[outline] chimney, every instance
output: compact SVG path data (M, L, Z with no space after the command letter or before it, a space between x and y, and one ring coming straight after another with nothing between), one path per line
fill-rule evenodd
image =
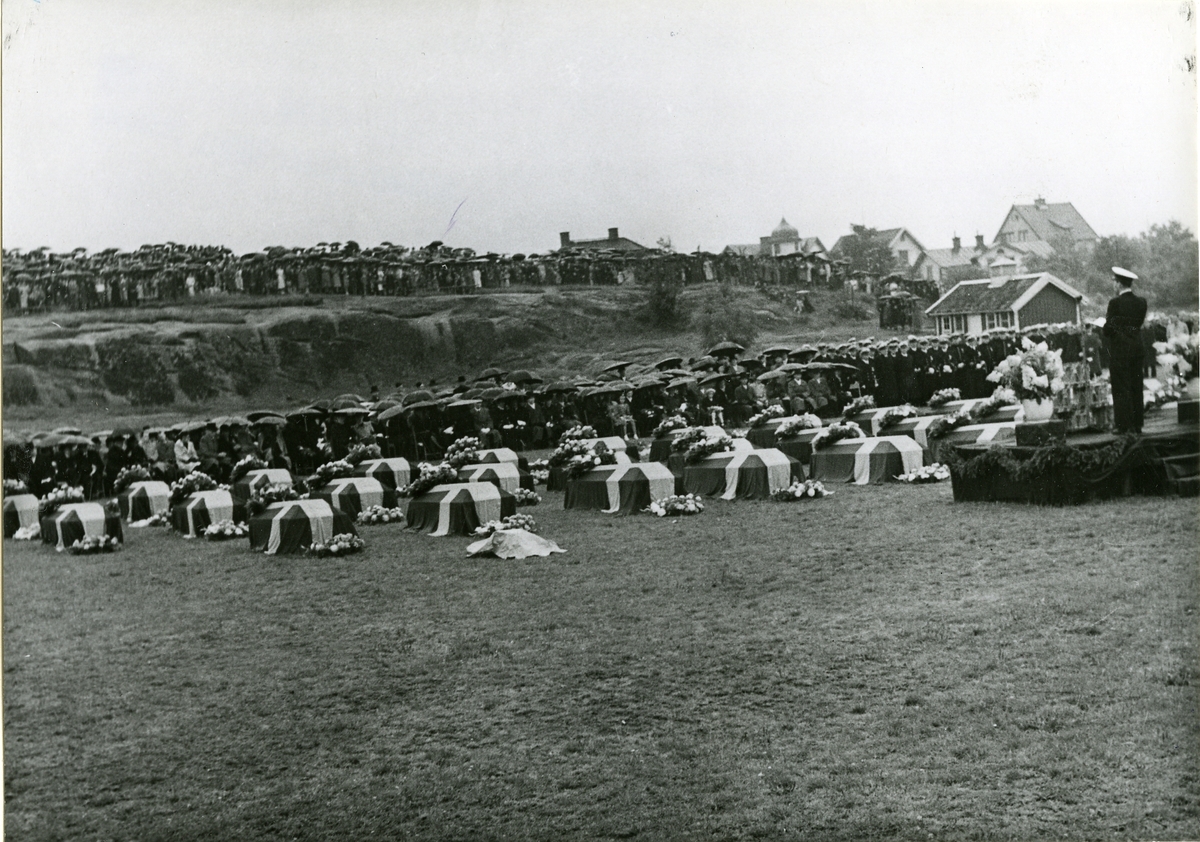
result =
M956 253L961 249L961 242L960 237L954 235L953 240L953 246L952 250Z
M1037 208L1041 209L1045 209L1046 205L1046 200L1040 196L1036 198L1034 203Z
M608 229L608 238L610 241L614 241L618 239L618 228L614 227Z
M571 240L570 242L569 232L560 232L560 248L567 248L571 246Z
M986 247L984 243L983 235L977 233L975 236L976 243L975 247L979 250L984 250Z

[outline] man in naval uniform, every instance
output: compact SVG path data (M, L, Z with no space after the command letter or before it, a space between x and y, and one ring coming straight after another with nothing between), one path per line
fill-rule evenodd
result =
M1109 352L1110 376L1114 413L1114 426L1117 433L1141 433L1143 424L1143 382L1142 375L1143 353L1140 334L1147 310L1147 300L1132 293L1132 285L1138 276L1122 267L1112 267L1113 278L1119 288L1119 293L1109 301L1103 333Z

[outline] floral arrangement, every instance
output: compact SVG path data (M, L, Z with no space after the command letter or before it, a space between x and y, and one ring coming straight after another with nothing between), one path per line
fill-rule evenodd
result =
M130 528L164 527L168 525L168 519L163 513L156 513L145 519L130 522Z
M907 404L903 406L888 408L878 420L878 425L880 430L886 429L895 425L904 419L917 417L917 412L915 408Z
M229 519L224 519L206 526L202 534L205 539L211 541L224 541L247 536L249 532L248 526L244 523L236 523Z
M299 499L299 495L293 487L285 483L272 483L260 489L252 494L247 502L247 513L252 516L262 513L270 504Z
M747 424L751 428L757 428L763 426L771 419L783 417L785 414L783 407L777 404L773 404L768 406L758 413L750 417Z
M823 429L812 441L812 448L816 450L826 447L844 439L859 438L866 438L865 434L861 427L854 422L843 422L833 424Z
M333 479L353 476L355 468L351 464L343 459L325 463L318 467L314 475L318 485L327 483Z
M560 436L559 443L563 444L569 441L583 439L592 439L598 437L596 431L593 427L584 425L576 425L563 432Z
M566 463L565 468L568 479L576 479L596 467L616 464L616 454L605 446L602 442L598 442L594 449L581 455L574 456Z
M864 395L855 399L844 408L843 415L846 418L850 418L865 410L877 408L876 402L873 395Z
M52 490L39 499L39 518L52 514L62 505L84 502L84 495L82 487L75 487L61 486Z
M940 482L950 478L950 470L948 466L940 463L933 464L916 469L908 473L896 476L897 480L910 484L926 484Z
M107 553L113 552L120 548L120 541L114 536L103 535L99 536L88 536L77 540L70 545L69 550L71 554L76 555Z
M532 490L521 488L517 488L513 493L517 506L533 506L538 505L541 501L542 497Z
M457 469L461 467L478 461L477 451L482 448L482 442L476 437L462 437L453 442L446 450L444 460L453 467Z
M119 493L123 491L135 482L149 481L151 478L150 470L145 466L141 465L132 465L121 469L118 473L113 484L114 493Z
M729 436L721 433L721 435L706 436L690 445L685 453L685 460L686 464L692 464L712 454L732 450L733 439Z
M412 497L419 497L437 485L457 482L457 471L447 463L441 463L436 465L429 463L420 463L418 467L419 473L416 479L412 480L404 489L399 492L401 496Z
M532 516L524 514L514 514L497 521L493 520L485 523L474 530L473 534L478 537L485 538L499 530L520 529L533 533L537 532L537 523Z
M380 447L375 444L371 444L359 443L350 448L344 460L352 466L356 467L366 460L382 458L382 452Z
M683 429L689 426L688 420L683 415L673 415L663 419L653 431L652 435L656 438L663 437L672 432L679 429Z
M694 444L702 440L707 436L701 428L695 427L687 429L680 435L673 440L671 446L671 451L679 453L685 452Z
M197 492L217 489L218 485L209 475L199 470L195 470L171 484L170 505L176 505L182 502L190 495Z
M592 453L592 448L585 442L578 440L568 440L559 445L550 456L547 463L548 467L563 467L574 458L588 455Z
M1035 401L1051 398L1064 388L1064 369L1061 359L1061 350L1051 351L1045 342L1035 344L1027 338L1022 338L1022 352L1009 356L999 363L993 371L987 375L987 379L1011 390L1017 399Z
M961 411L952 415L939 417L932 421L926 430L927 439L932 440L942 438L957 428L966 424L971 420L969 413Z
M249 454L238 461L233 467L230 474L230 484L236 483L248 474L251 470L262 470L269 467L267 462L253 454Z
M529 471L536 485L537 484L547 484L549 479L550 467L548 460L540 459L529 463Z
M797 480L787 488L775 492L771 495L772 499L778 502L792 502L800 500L830 496L833 492L827 491L820 481L812 480L801 481Z
M327 542L316 541L307 548L307 552L318 557L326 557L332 555L347 555L360 552L366 543L358 536L347 533L332 536Z
M356 519L357 525L377 525L388 523L404 521L404 512L399 508L387 508L376 504L359 512Z
M5 496L11 495L28 493L28 487L24 481L11 479L3 479L3 492Z
M936 391L928 400L928 406L934 408L942 406L949 402L961 400L961 391L957 388L947 388Z
M645 511L658 517L673 516L685 516L698 514L704 511L704 504L699 496L690 493L685 495L673 495L652 501L649 507Z
M781 439L795 435L803 430L821 428L822 422L820 418L814 414L810 413L805 413L797 417L786 420L780 424L776 431L776 437Z
M40 538L41 534L40 523L35 521L34 523L27 527L18 528L12 537L16 540L34 540Z
M1167 370L1171 379L1178 379L1180 388L1186 384L1186 380L1200 365L1200 334L1193 333L1186 336L1176 336L1165 342L1153 342L1156 353L1157 366Z

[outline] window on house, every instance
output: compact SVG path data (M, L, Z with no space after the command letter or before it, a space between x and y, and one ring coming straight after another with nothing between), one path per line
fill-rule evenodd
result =
M908 250L903 250L898 250L898 255L899 259L903 264L908 265L909 261L908 256Z
M993 329L996 325L996 314L992 313L987 313L984 317L984 329Z

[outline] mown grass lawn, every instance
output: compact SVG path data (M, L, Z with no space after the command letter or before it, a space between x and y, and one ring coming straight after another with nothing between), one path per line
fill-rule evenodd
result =
M678 521L563 511L559 493L530 511L568 554L524 561L464 558L465 539L436 539L388 526L363 529L369 547L359 556L329 560L255 555L243 543L210 545L157 530L130 530L124 552L86 559L11 541L4 545L5 828L12 839L414 838L499 839L631 838L1172 839L1200 838L1197 513L1194 500L1137 499L1065 509L951 503L949 486L837 488L832 498L795 504L713 502L702 516Z

